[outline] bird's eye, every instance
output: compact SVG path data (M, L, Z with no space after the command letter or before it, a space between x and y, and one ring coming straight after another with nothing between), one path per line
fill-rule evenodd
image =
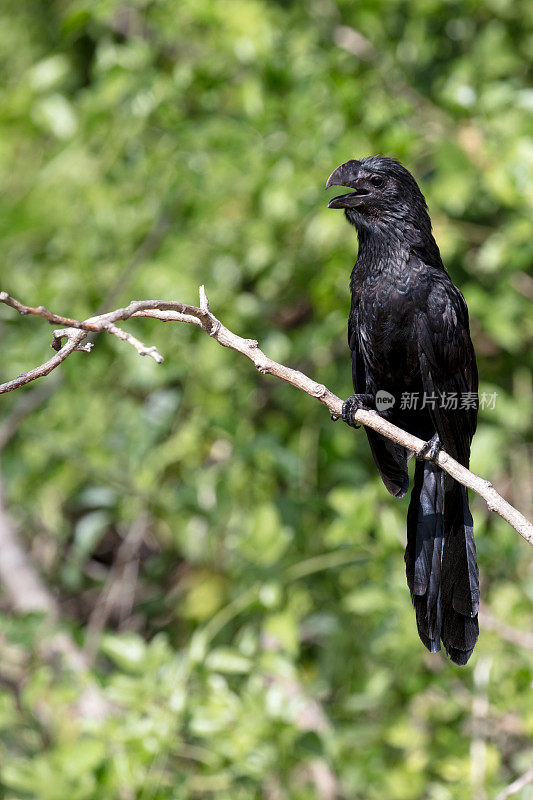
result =
M375 176L375 175L370 177L370 181L373 186L377 188L379 188L383 187L384 183L384 179L378 176Z

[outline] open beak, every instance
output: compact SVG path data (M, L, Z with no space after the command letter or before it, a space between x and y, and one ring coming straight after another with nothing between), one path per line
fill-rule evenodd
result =
M332 172L327 181L325 188L327 189L335 185L353 188L355 191L332 198L328 204L328 208L354 208L362 204L360 199L368 195L368 190L358 185L358 177L360 169L360 162L356 160L351 160L339 166Z

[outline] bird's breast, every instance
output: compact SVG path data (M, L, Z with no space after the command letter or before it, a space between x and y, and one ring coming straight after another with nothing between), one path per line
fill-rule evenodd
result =
M417 312L424 300L423 288L416 276L404 272L398 275L381 276L381 280L369 280L362 285L359 297L359 337L361 349L368 370L375 375L380 375L385 382L394 381L399 374L410 375L413 371L413 364L418 364L417 321Z

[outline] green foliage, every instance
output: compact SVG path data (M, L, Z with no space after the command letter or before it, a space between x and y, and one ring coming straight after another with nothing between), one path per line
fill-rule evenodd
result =
M0 797L55 800L320 798L317 768L335 774L341 798L450 800L488 797L531 765L533 726L531 653L484 629L470 666L462 669L423 651L404 578L403 547L407 501L393 502L376 476L364 435L331 423L319 403L254 371L248 362L189 327L136 319L127 327L166 356L162 367L115 340L99 338L92 355L75 354L51 377L54 392L23 424L1 459L11 513L59 600L73 639L91 649L93 613L110 578L114 553L137 521L146 520L145 538L122 588L125 605L113 609L88 675L76 675L43 662L38 647L53 631L39 618L0 615ZM532 95L527 72L533 38L533 6L525 0L293 0L159 0L4 1L0 10L2 287L26 302L80 318L131 299L170 298L196 303L199 283L205 283L213 311L235 332L258 339L270 356L302 369L344 397L351 392L346 336L349 267L355 256L354 232L327 208L323 184L334 166L351 157L380 152L397 156L416 173L426 194L443 257L470 306L483 392L499 392L495 409L482 412L471 464L530 516L533 462L525 443L530 439L533 227L530 210L533 194ZM483 597L496 617L520 630L531 628L531 558L524 541L473 498ZM49 357L47 323L0 311L2 380L12 377ZM95 681L111 707L105 721L79 716L78 701ZM22 391L2 397L4 415L20 402Z

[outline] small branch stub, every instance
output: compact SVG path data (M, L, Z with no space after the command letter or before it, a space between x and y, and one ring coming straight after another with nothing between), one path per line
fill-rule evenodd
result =
M206 293L204 284L199 287L200 304L200 308L203 312L208 313L209 311L209 302Z

